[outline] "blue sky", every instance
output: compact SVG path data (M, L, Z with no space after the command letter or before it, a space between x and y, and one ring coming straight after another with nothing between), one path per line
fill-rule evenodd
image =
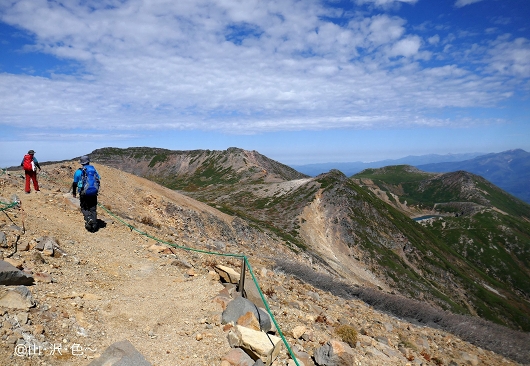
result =
M409 155L479 152L489 153L521 148L530 152L530 0L273 0L54 0L0 0L0 167L18 165L26 151L33 148L39 161L69 159L102 147L152 146L180 150L203 149L219 150L234 146L258 152L286 164L300 164L395 159Z

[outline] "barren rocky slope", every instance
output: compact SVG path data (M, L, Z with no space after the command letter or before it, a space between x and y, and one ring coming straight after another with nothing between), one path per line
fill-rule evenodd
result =
M377 311L359 300L346 300L316 288L274 268L273 258L296 260L318 272L319 267L245 222L144 179L97 164L102 180L100 203L109 210L97 209L103 226L96 234L85 231L77 203L68 192L76 163L47 165L40 176L41 192L24 195L22 173L0 174L0 202L11 202L16 194L21 202L20 207L3 211L0 220L0 231L6 235L1 249L2 257L36 278L36 284L27 287L35 301L35 306L25 310L0 307L0 359L3 365L87 365L113 343L127 338L153 365L220 365L223 357L229 350L225 329L220 323L221 305L214 300L223 287L212 269L213 264L223 263L239 269L239 260L169 248L162 250L156 238L182 246L228 253L243 253L248 256L275 316L289 343L311 355L329 340L338 337L334 331L339 324L350 324L360 332L352 355L357 365L513 365L518 364L492 352L478 348L446 332L412 324ZM43 350L41 355L16 354L16 345L26 342L47 346L62 353ZM49 238L57 244L56 255L48 255L38 246ZM285 349L273 365L286 365L289 358Z

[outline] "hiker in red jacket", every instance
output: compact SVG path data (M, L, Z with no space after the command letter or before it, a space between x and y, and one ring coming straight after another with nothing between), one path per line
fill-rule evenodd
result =
M21 164L25 172L26 183L25 186L25 191L28 195L31 191L30 186L30 178L33 182L35 192L40 191L37 179L36 169L42 170L37 160L34 156L35 152L33 150L29 150L28 153L24 157Z

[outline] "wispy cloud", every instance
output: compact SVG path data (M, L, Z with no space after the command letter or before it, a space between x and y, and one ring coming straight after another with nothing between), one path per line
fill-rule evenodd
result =
M456 7L462 7L475 3L482 1L484 0L457 0L455 4Z
M81 66L73 73L54 72L40 75L0 73L1 124L24 127L30 119L33 126L69 129L93 127L108 130L159 129L202 129L246 133L297 129L362 128L369 126L385 126L458 124L460 122L432 116L435 109L489 106L505 100L518 82L517 77L529 77L529 39L498 38L474 47L463 48L457 43L465 36L430 35L410 30L405 19L382 12L371 13L343 12L326 7L315 1L209 1L177 2L132 0L128 1L71 1L19 0L0 4L0 19L31 34L35 41L27 51L47 53L63 60L73 60ZM418 1L357 0L379 6ZM471 68L460 60L464 52L478 67ZM462 7L476 1L468 0L454 4ZM444 60L443 64L428 63L430 59Z

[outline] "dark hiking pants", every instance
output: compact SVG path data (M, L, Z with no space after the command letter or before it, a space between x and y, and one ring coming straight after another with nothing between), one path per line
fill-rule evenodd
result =
M85 223L85 227L87 230L92 232L97 231L98 227L97 220L97 195L92 196L80 195L80 207L84 217Z

